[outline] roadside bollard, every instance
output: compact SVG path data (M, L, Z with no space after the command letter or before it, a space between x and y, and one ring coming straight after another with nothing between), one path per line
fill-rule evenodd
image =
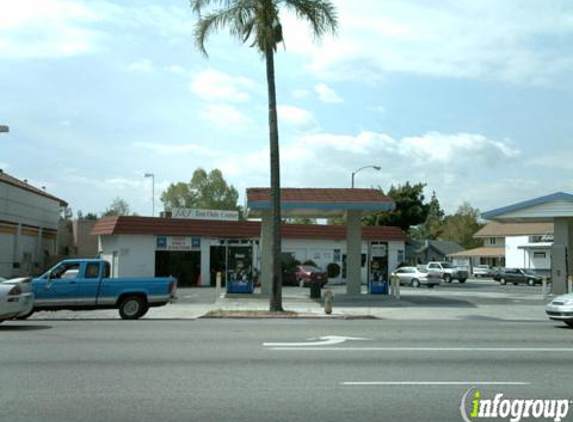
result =
M396 274L393 278L394 288L395 293L394 295L395 299L400 299L400 285L399 278Z
M396 296L395 295L395 289L394 276L390 275L389 291L389 295L392 297Z
M216 299L217 301L220 297L221 299L221 292L222 276L221 272L217 272L216 275Z
M568 293L573 293L573 276L568 276L568 280L567 278L568 284Z
M329 290L327 290L324 294L324 299L325 313L329 315L332 313L333 301L333 293Z
M547 299L548 295L547 284L547 277L543 277L542 280L542 297L543 299Z

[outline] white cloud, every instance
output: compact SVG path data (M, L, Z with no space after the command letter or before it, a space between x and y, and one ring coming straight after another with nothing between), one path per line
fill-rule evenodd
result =
M147 5L126 6L120 1L95 0L3 0L0 16L0 59L29 59L62 58L97 52L108 47L113 38L113 26L125 33L132 30L143 29L147 32L165 38L170 42L186 42L192 37L194 21L190 7Z
M190 85L190 90L203 99L209 101L216 101L245 102L249 101L250 97L248 90L252 90L255 86L255 82L248 78L239 76L237 77L212 69L207 69L196 74L193 78Z
M320 101L327 103L337 104L338 103L343 103L343 98L339 97L337 93L327 85L323 83L320 83L315 86L315 90L319 97Z
M492 79L531 84L546 83L570 72L573 67L573 56L568 43L562 41L573 34L573 10L563 1L524 2L520 0L485 0L477 2L472 0L458 0L454 2L430 2L419 0L404 1L390 0L363 0L358 9L353 2L335 0L340 20L338 37L326 35L319 45L310 42L305 23L290 16L284 18L285 37L290 50L311 57L310 69L318 76L340 79L379 78L386 72L396 72L459 78Z
M561 151L554 153L543 154L529 160L525 163L529 166L537 167L541 167L549 169L559 169L567 171L573 171L573 155L569 149L565 149L559 148Z
M430 188L437 191L443 206L452 211L465 200L475 205L477 200L495 201L497 197L487 197L487 187L491 182L487 177L503 164L504 171L511 164L511 158L522 154L510 142L491 139L479 134L460 133L454 134L432 132L419 136L397 139L384 133L362 132L355 135L344 135L328 133L318 133L299 136L290 142L284 141L281 150L281 173L283 180L288 180L288 185L294 187L342 187L350 185L350 176L353 171L365 165L380 165L381 171L362 171L356 181L358 187L380 186L387 190L391 184L402 184L407 181L427 183ZM226 160L217 166L248 185L259 184L268 177L269 158L268 147ZM532 186L523 182L521 186ZM476 192L473 198L469 192ZM504 192L500 187L499 194ZM494 175L493 180L499 182Z
M204 110L200 113L201 117L213 127L219 129L226 129L243 130L247 128L251 121L250 118L233 106L222 104L208 104Z
M111 189L115 191L129 191L136 190L140 191L147 190L148 183L143 177L139 180L130 179L119 177L104 180L104 184L105 188Z
M375 112L382 114L386 114L387 110L384 106L374 106L376 107L371 107L370 109Z
M206 148L200 145L194 144L171 144L165 143L143 142L136 142L131 144L136 148L147 150L157 154L163 155L200 154L206 156L217 156L221 153L215 150Z
M180 74L185 73L185 69L181 66L177 65L173 65L171 66L165 67L164 70L171 73Z
M299 107L284 105L279 105L277 108L278 116L280 124L286 124L295 127L296 129L303 130L309 129L316 128L318 124L312 112Z
M292 96L296 99L302 99L307 97L310 95L310 91L309 91L305 89L295 89L294 91L293 89Z
M145 59L140 61L129 64L126 68L129 71L143 73L151 73L155 71L155 67L152 61L148 59Z
M118 7L104 1L89 3L58 0L18 0L3 4L0 16L0 30L2 34L0 41L0 58L16 58L20 59L39 58L67 57L90 52L97 51L101 43L106 37L105 33L92 27L92 25L106 20Z

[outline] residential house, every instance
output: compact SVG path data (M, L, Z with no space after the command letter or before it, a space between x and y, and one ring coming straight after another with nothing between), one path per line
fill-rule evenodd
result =
M410 265L426 264L427 262L434 261L445 261L450 254L466 250L462 246L455 242L451 241L429 240L417 241L419 240L408 240L406 244L406 263Z
M454 253L449 255L456 263L465 262L472 267L476 265L489 265L493 267L501 267L534 269L541 274L549 274L551 266L551 248L553 241L553 223L507 223L489 222L473 236L483 240L483 246L462 252Z

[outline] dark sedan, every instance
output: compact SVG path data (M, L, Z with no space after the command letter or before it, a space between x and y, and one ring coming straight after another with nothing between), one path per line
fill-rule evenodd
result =
M506 285L507 283L511 283L515 285L522 283L525 283L531 286L542 283L542 277L536 273L532 270L527 269L511 268L506 268L499 271L494 274L493 279L497 281L502 285Z

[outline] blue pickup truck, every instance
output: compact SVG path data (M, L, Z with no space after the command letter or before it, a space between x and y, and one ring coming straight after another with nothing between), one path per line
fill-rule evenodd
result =
M67 309L72 310L118 309L122 319L137 319L143 316L150 307L162 306L173 300L177 286L177 280L171 277L159 278L110 278L110 263L100 259L78 259L76 260L63 260L41 276L32 280L32 290L35 296L34 307L30 313L20 318L24 319L30 316L34 311Z

